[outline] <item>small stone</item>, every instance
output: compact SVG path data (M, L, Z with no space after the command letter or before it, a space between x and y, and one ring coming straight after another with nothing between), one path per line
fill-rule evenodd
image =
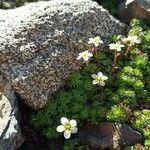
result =
M145 19L150 20L150 0L122 0L119 6L119 11L118 13L121 20L125 22L129 22L130 20L134 18Z
M129 126L125 124L116 123L112 123L106 122L108 123L101 123L100 125L96 126L91 126L83 128L79 133L79 137L80 141L84 144L88 144L89 145L93 148L106 149L118 149L122 148L126 146L134 145L138 143L142 143L142 137L140 133L133 129Z

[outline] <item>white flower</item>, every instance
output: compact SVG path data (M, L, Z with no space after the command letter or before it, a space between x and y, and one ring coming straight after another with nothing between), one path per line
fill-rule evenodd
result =
M92 78L95 80L93 80L93 84L98 84L102 86L105 86L105 82L104 81L108 79L108 77L103 75L103 73L102 72L98 72L98 75L94 74L92 74Z
M97 37L91 38L89 39L88 44L94 44L95 47L98 47L100 45L98 44L103 44L103 42L99 36L95 36Z
M61 124L63 125L59 125L56 130L59 132L64 132L64 136L67 140L68 139L71 137L71 133L77 133L78 130L76 126L77 126L77 124L76 120L73 119L69 121L66 117L62 117L61 120Z
M109 46L110 50L114 50L121 51L121 47L122 48L125 46L123 44L119 43L113 43L109 44Z
M130 43L130 45L133 45L137 43L138 44L142 41L137 37L139 36L128 36L127 38L123 38L122 41L122 42L126 43Z
M88 61L93 55L93 54L87 51L86 51L79 53L79 54L77 58L77 60L81 59L81 57L84 61Z

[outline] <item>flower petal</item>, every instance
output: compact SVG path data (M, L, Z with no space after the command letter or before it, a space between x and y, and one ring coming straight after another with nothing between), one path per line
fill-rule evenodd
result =
M135 42L139 44L141 41L140 39L136 39L138 40Z
M93 83L94 84L98 84L99 82L97 80L93 80L92 84Z
M94 79L98 76L95 74L90 75L93 77L91 78L95 78Z
M77 127L73 127L71 131L71 133L77 133L78 129Z
M103 76L103 73L102 72L98 72L98 76Z
M88 54L89 53L88 50L87 50L82 53Z
M109 44L109 49L113 49L113 44Z
M89 57L83 57L84 61L88 61L89 59Z
M81 58L80 54L77 58L77 60L81 59Z
M92 57L94 55L91 53L89 53L89 57Z
M105 86L105 82L101 81L99 84L102 86Z
M92 44L93 42L93 38L89 38L88 44Z
M56 130L58 131L56 132L63 132L65 129L63 125L59 125Z
M100 42L102 45L104 43L101 39Z
M71 133L69 131L65 131L64 134L65 139L69 139L71 137Z
M77 124L76 120L72 119L71 121L70 119L70 123L71 127L73 127L77 126Z
M70 122L69 121L66 117L63 117L61 118L61 122L63 125Z
M100 37L98 36L95 37L96 40L100 40Z
M103 76L103 80L107 80L109 78L107 76Z
M95 44L95 47L98 47L99 45L100 44Z

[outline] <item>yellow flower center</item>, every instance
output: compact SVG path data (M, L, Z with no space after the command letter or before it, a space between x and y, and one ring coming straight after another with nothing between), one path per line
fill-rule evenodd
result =
M72 128L70 124L68 123L67 122L64 126L65 130L71 131L71 127Z
M98 43L98 41L95 37L93 43L96 44Z
M83 58L87 58L88 56L88 54L83 54Z
M102 77L98 76L95 78L97 81L102 81Z
M117 49L121 47L119 45L115 45L116 50Z

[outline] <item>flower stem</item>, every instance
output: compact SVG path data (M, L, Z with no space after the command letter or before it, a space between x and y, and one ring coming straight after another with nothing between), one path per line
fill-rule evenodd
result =
M114 61L112 67L112 73L114 73L116 68L117 60L117 50L115 50L114 53Z
M97 65L99 65L98 52L97 48L95 46L94 48L95 55L96 57Z
M131 46L128 46L126 51L125 54L126 58L127 57L129 52L131 48Z

